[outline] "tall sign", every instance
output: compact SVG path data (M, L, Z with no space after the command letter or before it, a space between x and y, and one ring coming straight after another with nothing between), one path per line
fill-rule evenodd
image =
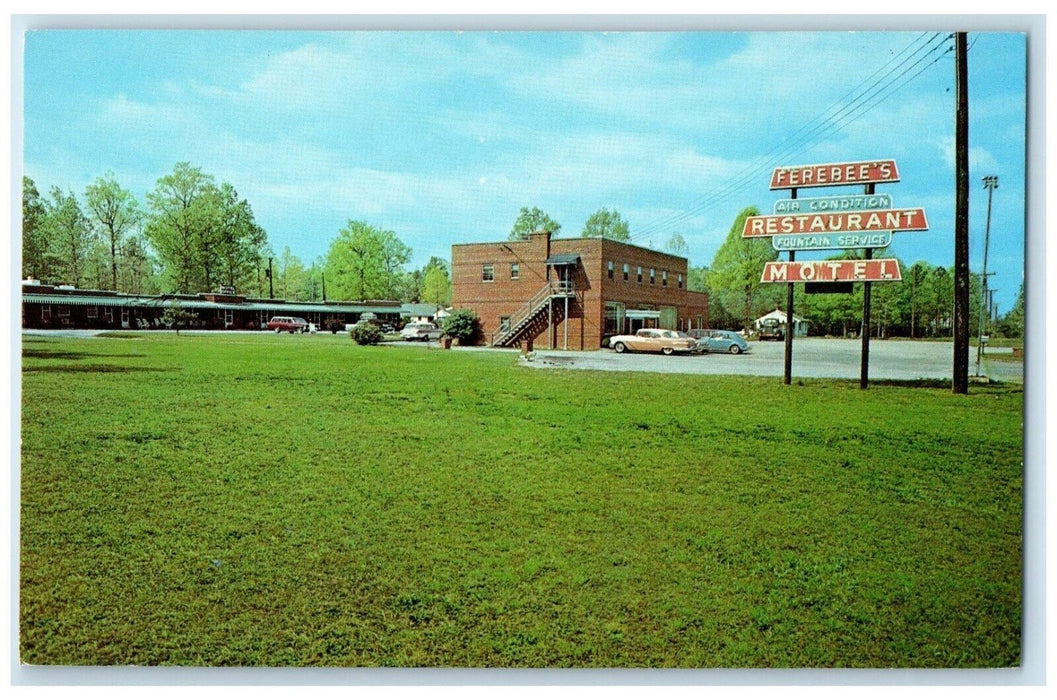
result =
M889 246L895 232L925 231L929 228L925 211L920 208L896 208L891 195L875 193L875 185L900 182L899 170L894 159L778 167L771 174L770 190L789 189L792 196L775 202L772 214L747 217L741 236L747 239L767 237L775 250L788 252L788 260L767 262L762 272L761 283L784 283L788 285L785 372L784 383L791 384L793 284L804 283L817 292L827 289L845 291L855 282L864 282L864 299L860 387L867 388L870 323L870 294L872 282L902 281L897 259L873 259L872 250ZM865 260L795 261L795 251L846 250L864 249ZM863 194L797 198L799 188L844 186L863 185Z

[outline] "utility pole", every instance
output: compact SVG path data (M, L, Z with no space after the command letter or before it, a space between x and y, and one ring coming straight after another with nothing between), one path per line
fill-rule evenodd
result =
M785 385L791 385L792 365L792 357L793 337L795 326L793 314L794 314L794 285L790 282L787 286L786 311L786 324L784 336L784 377L783 381ZM795 260L795 250L789 250L788 259L791 264ZM797 188L792 188L790 198L794 200L797 199Z
M269 299L274 299L273 278L272 257L268 257L268 266L267 275L269 283Z
M985 187L988 191L988 201L983 258L983 269L981 274L982 282L982 295L980 307L980 321L978 331L978 344L976 364L977 364L976 375L980 376L980 368L983 350L983 337L985 333L985 322L990 319L990 302L988 290L988 276L987 267L993 190L998 187L998 177L993 175L982 178Z
M868 389L869 365L870 332L871 298L872 283L868 281L863 283L864 292L863 313L861 332L860 389ZM875 185L871 183L864 186L864 195L871 195L875 194ZM872 260L873 249L867 247L864 251L864 260Z
M955 146L956 204L955 221L954 308L952 390L954 394L968 394L969 301L969 286L968 203L969 196L968 179L968 91L967 68L967 33L957 31L955 38L956 113Z

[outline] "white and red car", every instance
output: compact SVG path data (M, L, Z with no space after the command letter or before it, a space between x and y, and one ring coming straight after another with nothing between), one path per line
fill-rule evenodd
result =
M284 332L295 333L303 333L308 329L309 323L304 319L299 317L279 316L275 316L270 319L266 325L267 330L272 330L278 333Z
M610 338L609 344L618 354L626 351L647 352L658 352L668 355L675 353L694 353L699 352L697 342L686 334L678 331L661 329L644 329L639 330L633 335L617 335Z

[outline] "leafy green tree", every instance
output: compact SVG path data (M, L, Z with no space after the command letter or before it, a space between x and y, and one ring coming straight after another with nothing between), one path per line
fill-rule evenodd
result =
M439 258L433 257L425 267L422 277L420 300L424 303L440 305L450 305L452 291L450 277L447 262Z
M707 285L712 298L732 314L740 318L745 329L749 328L755 316L773 307L780 297L779 285L763 285L760 281L764 263L777 259L777 254L768 240L745 239L741 236L745 221L750 216L759 215L756 207L748 207L739 213L724 242L717 251L707 275Z
M601 208L589 217L585 223L581 236L587 238L604 238L624 242L630 241L629 225L616 210L611 211L605 208Z
M690 250L685 238L679 233L673 233L668 239L664 246L664 251L670 254L684 257L688 257Z
M337 299L366 299L393 298L400 285L401 267L410 259L411 251L396 236L394 232L376 228L363 222L350 220L332 243L327 254L325 267L328 285L328 296Z
M1016 300L1012 308L1002 317L997 325L997 331L1006 337L1013 338L1023 338L1025 333L1025 284L1021 282Z
M305 295L308 273L300 259L292 253L290 247L286 246L273 267L275 278L273 286L276 294L283 299L303 301L311 298Z
M442 328L445 336L458 340L460 344L467 344L471 342L479 331L478 319L471 310L460 309L455 311L443 319Z
M85 193L86 206L94 223L101 231L109 252L110 289L119 290L119 281L118 277L119 257L126 236L143 218L142 209L132 193L120 186L113 173L108 171L104 176L98 178L87 186Z
M261 254L267 244L266 232L256 223L249 201L240 198L234 187L228 183L222 183L220 187L209 193L212 206L212 220L206 231L206 247L203 261L207 276L205 282L208 290L213 282L210 272L215 270L215 277L228 286L237 288L249 287L257 269Z
M42 279L48 275L47 250L48 245L46 216L47 208L33 180L26 176L22 177L22 274L24 278L37 278Z
M215 184L213 178L185 161L175 164L173 172L159 179L154 190L147 197L150 210L144 232L146 239L157 253L170 287L174 290L189 292L208 289L210 281L204 262L209 256L208 250L215 202Z
M181 328L189 324L194 317L193 313L183 308L178 299L173 298L166 307L160 319L167 327L175 329L177 337Z
M512 241L525 239L531 233L543 230L549 231L553 234L557 234L561 230L561 225L555 221L547 214L536 207L522 207L507 239Z
M252 287L267 245L265 232L255 221L249 202L240 198L234 187L227 183L217 186L213 177L186 162L176 163L172 173L159 179L154 190L148 194L149 212L144 235L157 253L170 288L184 291L210 291L217 284Z
M57 187L53 187L50 201L45 203L46 214L44 227L47 243L45 255L46 266L51 272L70 284L80 287L85 278L88 260L95 238L89 219L85 216L77 199L73 192L64 193Z
M121 262L119 269L121 289L136 294L150 294L159 292L160 288L155 278L154 264L146 242L142 236L129 236L125 240L120 257Z

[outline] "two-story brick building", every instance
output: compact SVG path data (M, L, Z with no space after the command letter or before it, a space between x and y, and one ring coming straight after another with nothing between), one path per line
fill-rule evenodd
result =
M644 326L684 330L708 325L708 294L687 290L687 262L685 258L603 238L555 238L547 231L530 234L526 240L491 243L455 244L452 248L452 307L472 310L480 321L485 345L512 346L531 338L535 347L584 350L598 349L605 338L618 333L633 332Z

